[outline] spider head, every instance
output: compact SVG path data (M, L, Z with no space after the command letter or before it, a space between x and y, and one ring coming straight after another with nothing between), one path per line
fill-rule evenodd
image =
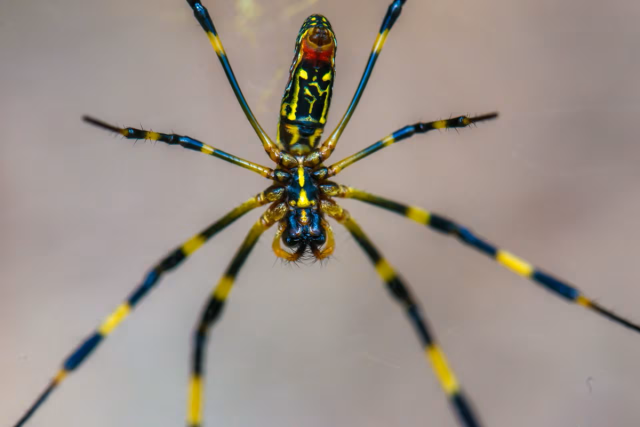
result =
M331 253L326 250L332 245L331 232L319 209L320 201L318 188L310 173L310 169L300 166L295 173L291 174L292 178L287 187L287 202L289 209L287 216L282 220L274 245L274 249L277 255L290 261L295 261L304 256L309 250L316 259L323 259ZM280 248L280 237L283 244L293 252L288 252Z

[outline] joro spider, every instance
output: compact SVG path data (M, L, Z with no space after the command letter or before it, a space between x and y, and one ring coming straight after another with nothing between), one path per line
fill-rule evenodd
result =
M481 425L435 338L417 302L409 289L346 210L340 207L332 198L352 198L389 210L437 231L454 237L520 275L530 279L569 301L579 304L637 332L640 327L593 302L574 287L536 268L520 258L485 241L463 226L440 215L373 195L329 180L346 167L388 146L417 134L436 129L457 128L496 118L497 112L473 117L465 116L406 126L359 152L329 166L325 166L357 106L390 30L400 15L406 0L394 0L388 8L354 97L337 127L325 141L321 140L331 100L337 44L333 30L325 17L315 14L306 19L299 32L289 78L282 101L276 141L271 140L256 120L241 91L208 11L199 0L187 0L200 24L209 38L241 107L262 143L265 150L277 167L273 169L239 158L189 137L113 126L94 118L84 117L86 122L131 139L148 139L181 146L219 158L257 173L274 182L272 186L248 200L171 252L155 266L127 299L71 354L43 392L15 426L22 426L71 372L77 369L108 335L119 325L156 284L164 273L175 268L212 237L246 213L260 206L270 205L251 229L209 298L195 332L188 399L187 426L202 426L202 408L204 355L210 328L219 317L238 273L262 233L278 223L272 247L276 255L288 261L296 261L306 256L321 260L331 255L334 249L333 232L325 216L333 218L346 227L370 259L394 298L402 305L415 329L429 361L462 426L473 427Z

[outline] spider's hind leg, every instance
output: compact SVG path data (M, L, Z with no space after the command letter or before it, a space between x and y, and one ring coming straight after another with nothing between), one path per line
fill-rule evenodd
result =
M51 394L70 373L78 368L117 327L155 286L163 274L174 269L178 266L212 237L251 210L260 206L280 200L284 195L282 187L273 186L258 195L248 200L171 252L152 268L142 282L116 310L104 320L94 333L88 336L83 343L79 345L65 361L60 369L46 388L15 425L15 427L22 427L42 405Z
M261 235L269 228L280 220L287 213L287 206L283 202L273 204L252 227L225 272L207 301L194 335L192 361L187 408L187 427L200 427L202 423L202 412L203 406L202 402L204 389L203 381L205 354L210 328L215 324L221 314L238 273Z
M425 354L442 388L452 405L462 427L480 427L479 418L475 413L471 404L466 397L453 371L449 366L444 353L438 344L426 318L423 314L417 301L408 287L369 239L357 223L353 220L348 212L330 200L323 200L321 207L323 212L335 219L347 228L374 265L376 270L386 285L391 294L404 308L425 350Z

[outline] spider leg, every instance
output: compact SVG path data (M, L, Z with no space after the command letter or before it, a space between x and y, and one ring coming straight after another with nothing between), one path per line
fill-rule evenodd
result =
M636 332L640 332L640 326L624 318L601 306L587 297L579 290L573 286L535 267L531 264L508 251L500 249L483 239L477 236L467 228L438 214L429 212L417 207L402 204L346 186L330 183L320 189L326 194L330 194L336 197L352 198L386 209L404 216L420 224L425 225L437 231L457 238L463 243L490 257L508 269L543 286L560 297L594 311L615 322Z
M268 179L276 179L276 174L273 169L254 163L235 156L210 146L190 137L173 134L167 134L128 127L129 128L122 128L114 126L97 119L84 115L83 120L90 124L119 134L128 139L141 139L159 141L164 142L170 145L179 145L185 148L196 151L216 157L259 174Z
M366 66L358 86L350 104L347 109L337 127L319 149L321 159L319 163L329 158L336 146L339 138L349 122L356 108L365 89L379 55L386 41L389 32L401 13L404 4L407 0L394 0L389 7L385 16L378 34L376 38Z
M187 427L198 427L202 425L202 401L204 390L203 378L204 368L204 359L209 330L218 319L238 273L261 235L265 231L282 218L287 213L287 206L283 202L272 205L253 226L234 256L225 273L220 280L208 300L194 335L191 373L187 406Z
M98 346L131 312L157 283L163 274L175 268L207 241L212 237L249 211L260 206L280 200L284 194L283 187L272 186L263 192L245 202L171 252L152 268L140 284L121 305L116 308L103 322L94 333L89 336L64 362L61 368L50 382L48 386L15 425L15 427L22 427L50 395L70 373L78 368Z
M424 133L436 129L444 129L465 127L478 122L497 118L499 114L494 112L473 117L461 116L445 120L441 120L423 123L418 123L404 127L396 131L368 147L328 167L327 177L335 176L342 170L348 166L386 147L420 133Z
M283 148L274 143L262 128L258 121L252 112L241 90L230 64L213 22L207 10L202 4L200 0L187 0L192 9L196 18L206 33L218 57L230 84L242 109L261 141L265 150L269 156L274 162L278 163L285 157L287 157L287 161L295 159L283 152Z
M449 366L444 353L437 342L426 318L422 313L417 301L408 287L402 280L369 239L361 228L351 217L349 213L334 202L329 200L322 200L321 205L321 210L345 226L358 243L374 265L376 270L386 284L392 296L402 305L414 327L425 350L426 356L442 388L453 407L462 427L477 427L481 425L477 416L474 412L470 403L465 396L453 371Z

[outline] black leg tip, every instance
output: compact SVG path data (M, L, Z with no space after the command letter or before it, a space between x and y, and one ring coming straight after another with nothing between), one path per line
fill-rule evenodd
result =
M121 129L97 119L91 117L86 115L85 114L82 118L85 122L98 127L115 132L116 133L120 133Z

